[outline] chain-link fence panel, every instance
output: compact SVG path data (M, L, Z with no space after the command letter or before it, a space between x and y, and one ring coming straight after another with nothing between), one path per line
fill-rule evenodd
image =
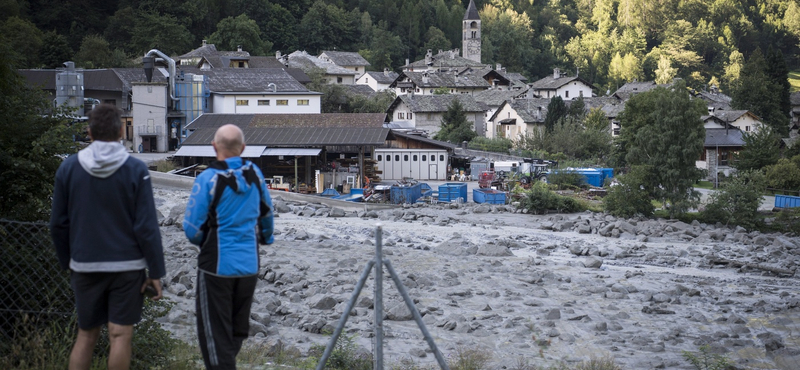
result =
M68 273L59 267L47 224L0 220L0 285L0 340L6 341L14 338L15 330L24 320L26 325L43 325L58 322L68 323L73 318L74 310L73 294L70 287Z

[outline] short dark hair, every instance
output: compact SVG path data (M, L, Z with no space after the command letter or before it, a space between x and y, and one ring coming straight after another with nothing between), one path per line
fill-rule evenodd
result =
M90 111L89 116L89 129L93 140L102 141L116 141L120 139L122 125L121 116L121 111L114 105L104 103L99 105Z

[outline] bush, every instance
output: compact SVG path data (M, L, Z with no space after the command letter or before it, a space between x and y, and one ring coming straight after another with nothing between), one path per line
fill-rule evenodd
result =
M719 191L712 193L710 200L702 214L704 222L713 223L720 222L724 224L738 225L750 229L756 227L759 222L758 209L761 202L761 195L764 191L765 177L759 170L737 172Z
M477 136L469 142L468 147L472 149L493 152L504 153L508 154L513 144L511 140L504 138L488 138L481 136Z
M559 212L572 213L582 211L586 209L580 202L575 199L569 197L561 196L550 190L547 184L542 182L535 182L532 186L526 197L521 201L521 207L535 214L543 214L550 210L555 210Z
M373 361L371 354L365 353L361 353L358 349L353 336L341 335L337 340L333 350L325 365L325 369L338 370L367 370L372 369ZM309 356L306 360L317 364L322 357L326 348L326 345L313 345L309 351Z
M617 217L632 217L636 215L641 215L647 217L652 216L655 210L649 194L644 188L644 172L634 170L627 174L618 177L619 185L611 187L607 194L603 199L603 203L605 211Z
M780 231L788 233L792 235L800 235L800 208L787 208L789 209L784 209L779 212L776 217L773 226L774 226L780 229Z
M578 189L586 185L586 177L574 171L560 170L560 171L549 173L547 177L547 181L552 184L557 185L558 189Z
M765 167L764 169L766 176L767 185L771 188L778 189L796 189L800 188L800 168L794 159L796 158L800 158L800 156L796 156L792 160L784 158L780 159L776 164Z
M723 355L715 354L710 353L709 347L706 345L699 347L699 352L682 351L682 356L688 360L697 370L725 370L732 364L728 358Z
M456 350L454 354L448 362L448 366L453 370L480 370L484 369L491 357L489 353L483 350L479 349L459 347Z
M152 162L149 166L153 167L154 166L156 167L156 171L161 172L168 172L174 170L178 168L178 166L174 161L167 159L164 159Z

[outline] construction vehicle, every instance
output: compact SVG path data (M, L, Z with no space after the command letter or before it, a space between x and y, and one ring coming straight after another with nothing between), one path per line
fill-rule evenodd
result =
M558 162L540 159L526 158L523 163L520 164L517 174L518 181L524 186L526 186L536 181L547 182L547 177L551 170L558 167Z

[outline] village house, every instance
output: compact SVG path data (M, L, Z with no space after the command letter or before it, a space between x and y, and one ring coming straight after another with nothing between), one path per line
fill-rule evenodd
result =
M442 117L454 99L458 99L462 105L468 121L472 123L472 127L479 135L483 135L485 128L484 114L487 109L485 105L479 103L469 95L462 95L447 94L443 95L402 95L397 97L387 110L387 119L389 123L407 122L407 126L416 130L426 131L430 137L440 130Z
M376 92L390 89L390 85L399 77L399 73L391 71L386 67L383 72L367 71L356 80L356 85L366 85Z
M514 140L521 138L534 133L534 130L543 130L545 118L547 114L547 108L551 99L537 98L524 98L504 101L488 121L486 134L485 136L489 138L503 138Z
M561 97L564 100L572 100L581 97L587 98L593 96L592 90L594 89L594 86L579 76L568 76L560 71L558 68L555 68L552 75L545 77L530 84L529 97L536 97L548 99L557 96Z
M362 57L359 53L355 52L331 51L324 51L318 56L321 60L332 63L340 67L356 72L355 78L358 79L366 72L366 68L371 65L367 60Z
M420 95L431 95L438 94L442 92L449 94L473 94L476 92L488 89L492 86L484 79L482 75L468 71L460 74L457 72L402 72L397 78L389 87L393 89L398 96L407 94Z
M307 74L311 74L320 71L324 74L327 83L332 84L339 84L350 85L355 84L356 77L361 73L337 65L333 63L322 59L316 56L311 55L304 51L296 51L285 57L287 61L286 65L291 68L297 68L302 70Z

